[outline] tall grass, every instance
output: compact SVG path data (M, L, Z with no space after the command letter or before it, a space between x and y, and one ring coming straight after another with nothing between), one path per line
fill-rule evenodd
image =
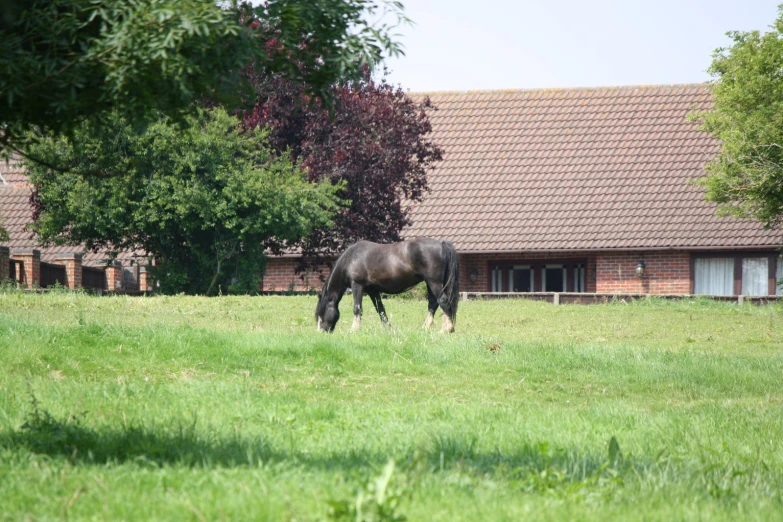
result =
M461 303L456 335L421 331L427 304L407 298L387 302L393 328L387 331L368 310L361 333L349 334L350 319L342 321L334 335L317 334L313 321L314 297L128 298L56 293L41 295L7 292L0 294L0 519L213 520L217 519L294 520L535 520L770 520L783 518L783 452L778 439L783 431L783 316L778 306L757 307L702 301L670 302L657 300L585 306L516 301Z

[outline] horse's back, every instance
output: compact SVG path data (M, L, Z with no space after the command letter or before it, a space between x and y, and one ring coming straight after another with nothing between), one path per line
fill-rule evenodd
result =
M417 238L412 240L394 243L382 244L361 240L349 247L344 254L346 258L342 267L351 281L390 293L399 293L426 279L437 277L443 273L444 266L441 241L429 238Z

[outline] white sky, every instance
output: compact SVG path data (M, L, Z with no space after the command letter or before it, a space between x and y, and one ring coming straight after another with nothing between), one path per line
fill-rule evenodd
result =
M408 15L416 26L401 28L399 40L405 45L406 57L387 60L391 81L410 91L509 89L686 83L706 81L713 50L731 43L724 33L731 30L767 30L777 16L777 6L781 0L428 0L403 0Z

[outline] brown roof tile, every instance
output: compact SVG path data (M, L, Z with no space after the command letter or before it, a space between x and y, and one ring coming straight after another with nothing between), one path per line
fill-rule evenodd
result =
M444 148L444 159L429 176L431 192L412 212L413 226L405 232L406 237L433 236L451 240L463 252L651 248L701 248L774 247L782 245L780 230L765 230L757 222L716 217L714 206L704 201L702 191L688 182L703 175L703 165L718 152L718 142L685 120L690 110L708 108L712 102L706 85L690 85L580 89L419 93L415 97L429 96L438 109L430 114L434 140Z

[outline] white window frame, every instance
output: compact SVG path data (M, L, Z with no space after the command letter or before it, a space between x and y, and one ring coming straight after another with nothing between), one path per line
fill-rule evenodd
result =
M530 270L530 292L532 292L534 288L534 274L535 270L532 264L517 264L513 265L510 265L508 272L509 291L514 292L514 270L520 269L526 269Z
M560 268L562 271L561 273L563 290L560 292L567 292L567 285L568 281L566 263L558 263L554 264L546 264L542 266L543 271L542 278L542 291L547 293L546 284L546 269L556 269Z

